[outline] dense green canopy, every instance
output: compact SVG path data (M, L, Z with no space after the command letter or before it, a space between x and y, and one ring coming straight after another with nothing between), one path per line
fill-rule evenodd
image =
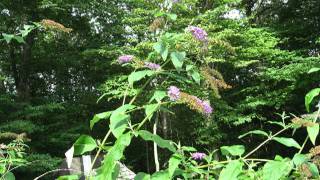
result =
M194 146L202 150L214 150L221 145L236 144L240 141L237 137L250 129L258 128L272 130L267 121L280 119L276 114L284 111L298 115L305 114L304 103L304 96L309 90L318 86L319 72L307 74L312 67L320 67L319 49L320 3L316 0L275 0L271 1L249 0L181 0L172 7L174 14L161 15L160 0L92 0L88 1L70 0L1 0L0 5L0 144L7 144L23 134L24 141L28 146L25 157L29 161L40 161L15 170L16 176L32 179L40 174L58 167L65 153L81 134L89 134L101 140L108 127L105 121L90 130L90 121L95 114L115 109L121 104L126 88L127 76L131 71L130 67L117 64L117 57L124 54L133 54L140 59L150 60L155 54L150 53L161 29L167 29L171 35L180 37L176 48L188 51L187 59L194 64L195 68L201 74L194 74L188 79L181 79L181 89L210 101L214 109L213 115L208 120L186 107L178 105L160 115L159 133L162 137L169 138L184 145ZM153 172L154 168L152 156L152 145L138 140L135 146L127 149L125 162L136 171ZM197 43L188 43L192 37L185 32L189 25L199 26L205 30L210 38L206 47L196 49ZM257 154L263 156L272 156L279 151L284 151L286 156L292 153L280 147L261 149ZM203 77L205 83L186 84L197 76L197 75ZM205 74L209 72L203 65L211 68L210 74L221 80L212 82ZM169 77L159 89L166 87L175 81ZM133 89L124 95L132 98L139 89ZM160 162L165 167L166 152L160 155ZM138 102L146 101L149 90ZM253 147L258 143L252 142L247 148ZM301 145L304 140L297 138ZM153 129L150 125L145 129ZM136 114L138 118L143 114Z

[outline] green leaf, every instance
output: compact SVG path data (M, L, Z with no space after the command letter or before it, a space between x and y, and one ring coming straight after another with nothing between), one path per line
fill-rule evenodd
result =
M159 147L168 149L169 150L173 152L176 152L176 148L174 147L173 142L169 140L165 140L160 137L160 136L153 134L148 131L144 130L140 130L138 133L142 139L146 140L147 141L152 141L156 143Z
M24 37L18 36L15 35L14 37L15 41L16 39L18 43L25 43L25 42L23 38Z
M157 111L159 108L159 104L149 104L151 105L146 105L144 106L145 110L146 118L147 116L149 120L151 119L155 111Z
M305 106L308 112L310 111L310 105L314 98L319 95L320 91L320 88L316 88L308 92L306 96L305 97Z
M155 99L159 104L162 100L162 99L166 97L167 96L167 92L163 91L158 91L158 90L154 92L154 94L150 100L149 103L153 101Z
M77 175L66 175L64 176L60 176L56 179L59 180L78 180L80 177Z
M126 133L119 136L114 145L114 146L111 147L108 152L104 159L103 164L98 170L98 175L97 179L99 180L112 179L112 174L116 165L116 161L120 160L123 156L123 153L126 147L130 144L131 140L131 136L130 133Z
M271 124L275 124L280 126L284 128L285 128L286 125L282 122L274 121L266 121Z
M180 155L178 154L173 154L170 159L169 162L169 169L168 167L169 178L172 179L172 177L175 171L178 167L182 159Z
M319 172L317 166L313 163L308 162L307 164L309 169L311 172L313 177L318 177L319 176Z
M173 64L177 70L181 70L182 67L184 62L183 62L186 56L186 53L184 52L172 52L171 55L171 60Z
M308 162L309 159L307 155L303 154L302 154L296 153L298 154L295 154L292 160L293 162L297 167L303 164L304 163Z
M130 120L130 115L126 114L126 111L134 109L136 106L130 104L126 104L122 106L113 111L110 118L110 124L109 126L111 131L113 135L117 138L125 131L128 126L128 120Z
M234 160L236 161L231 161L221 172L219 178L219 180L237 180L238 175L242 172L242 169L243 163L238 160Z
M177 18L177 14L173 14L169 13L167 15L171 20L175 21Z
M117 180L120 172L120 164L118 163L116 163L114 167L114 169L112 173L112 180Z
M110 124L109 126L111 131L113 135L117 138L121 135L122 135L124 131L125 131L128 126L128 120L130 119L130 115L118 113L112 113L111 117L110 118Z
M151 180L169 180L170 178L169 179L169 175L168 171L162 171L164 170L156 172L153 174L152 173Z
M142 79L147 76L152 76L155 72L151 70L144 70L140 71L136 71L131 73L128 77L128 81L130 85L133 85L133 83L138 81Z
M153 46L156 52L159 53L164 61L167 59L169 52L169 50L167 44L162 41L157 42L154 46Z
M308 135L310 139L314 146L315 144L315 142L317 137L319 133L319 124L317 123L312 126L308 126L307 129Z
M109 112L105 112L97 114L96 114L90 122L90 129L92 129L95 124L100 121L100 120L109 118L112 112L113 111L107 111Z
M183 151L194 152L198 150L193 147L187 146L183 146L181 148Z
M15 35L11 34L2 33L2 35L7 43L9 44L14 37L14 36Z
M186 68L187 73L188 71L188 75L192 77L195 82L199 85L200 85L200 83L201 77L199 72L195 69L193 65L187 65Z
M13 173L9 171L10 172L7 172L4 176L4 180L15 180L16 179L14 174Z
M245 151L245 147L242 145L235 145L231 146L222 146L220 149L222 154L225 155L229 155L229 154L233 156L241 156Z
M150 175L143 172L139 172L134 178L134 180L151 180L151 176Z
M302 148L301 147L295 140L291 138L281 137L275 137L272 139L288 147L294 147L298 149Z
M97 145L95 141L91 136L85 135L81 135L76 141L73 146L74 146L74 155L81 155L87 152L89 152L93 150L97 147Z
M252 130L254 131L250 131L244 134L239 136L238 138L240 139L250 134L262 135L268 137L268 134L265 132L261 130Z
M320 71L320 68L311 68L308 72L309 74L312 73Z
M266 163L263 168L263 180L278 180L282 177L283 177L287 176L290 172L292 168L292 167L290 164L290 162L282 161L270 161Z

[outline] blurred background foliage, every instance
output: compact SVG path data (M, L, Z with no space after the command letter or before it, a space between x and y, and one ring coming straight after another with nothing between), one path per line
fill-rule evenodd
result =
M313 0L276 0L272 1L250 0L181 0L172 8L178 18L171 17L167 24L163 26L161 18L153 16L159 11L159 0L93 0L89 1L69 0L1 0L0 8L0 133L26 133L28 138L27 161L36 161L27 167L15 169L15 173L32 178L46 171L57 168L66 151L80 134L90 134L100 139L107 130L107 125L102 123L90 131L89 122L94 114L114 109L121 103L121 99L126 88L126 75L130 71L114 63L120 54L133 54L141 59L148 59L144 55L150 52L157 28L171 26L172 33L180 33L190 25L196 25L206 30L210 37L207 49L194 48L195 44L186 42L192 38L187 36L182 40L179 48L186 50L190 61L203 61L220 72L225 82L232 87L219 92L214 88L194 86L187 91L200 97L208 97L214 108L214 114L209 121L185 107L175 106L173 112L167 114L169 131L160 131L162 137L169 138L182 144L195 146L199 149L212 151L222 144L236 144L238 135L251 129L257 128L271 130L266 121L281 119L275 114L284 111L298 115L306 113L304 109L304 96L308 90L318 86L319 72L311 74L306 73L312 67L320 67L319 48L320 2ZM149 172L153 171L152 145L141 141L127 150L125 162L135 170ZM25 44L16 40L6 41L7 34L17 34L28 24L45 22L42 20L51 20L73 30L40 28L29 33L24 39ZM280 151L289 155L291 152L271 145L257 153L261 156L271 156ZM207 58L197 57L198 51L205 51ZM0 143L10 142L10 137L0 137ZM248 149L259 143L249 140ZM165 158L165 153L161 153L160 160ZM129 97L136 93L128 92Z

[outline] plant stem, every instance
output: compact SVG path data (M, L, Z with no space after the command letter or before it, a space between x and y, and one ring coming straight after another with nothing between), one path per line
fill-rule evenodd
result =
M98 157L102 150L102 148L106 142L107 138L110 136L111 132L111 130L109 130L105 136L100 146L99 147L99 148L92 162L89 173L89 177L91 176L93 167Z
M264 145L270 141L275 137L288 129L293 125L288 125L290 126L287 126L283 129L271 136L267 139L264 141L258 146L246 155L245 155L243 159L245 159L254 153L258 150Z
M154 141L153 143L154 151L154 159L155 163L156 171L159 171L160 169L159 161L158 152L157 145ZM153 134L156 135L157 133L157 128L158 118L158 114L157 112L157 116L153 126Z
M309 137L307 136L304 141L304 142L299 151L298 154L302 154L301 153L303 150L306 144ZM320 114L320 108L319 106L315 117L313 121L315 123L317 121L318 117Z

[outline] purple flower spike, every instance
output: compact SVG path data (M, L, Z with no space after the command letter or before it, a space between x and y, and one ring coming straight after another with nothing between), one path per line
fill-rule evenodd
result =
M175 86L170 86L168 89L168 96L169 96L171 101L175 101L179 99L180 97L180 89Z
M201 28L194 26L189 26L188 29L188 31L190 31L194 37L195 38L198 40L203 42L207 41L207 36L208 36L206 32L207 31L205 31Z
M132 61L134 57L135 56L129 55L123 55L119 57L118 58L118 62L121 64L128 63Z
M193 153L192 152L191 157L195 160L201 160L207 155L205 153L197 152Z
M158 64L157 64L149 62L145 62L144 64L146 65L144 66L152 70L158 70L162 67Z
M208 101L203 101L202 104L204 112L204 114L208 115L209 117L211 113L212 115L213 109L209 103Z

